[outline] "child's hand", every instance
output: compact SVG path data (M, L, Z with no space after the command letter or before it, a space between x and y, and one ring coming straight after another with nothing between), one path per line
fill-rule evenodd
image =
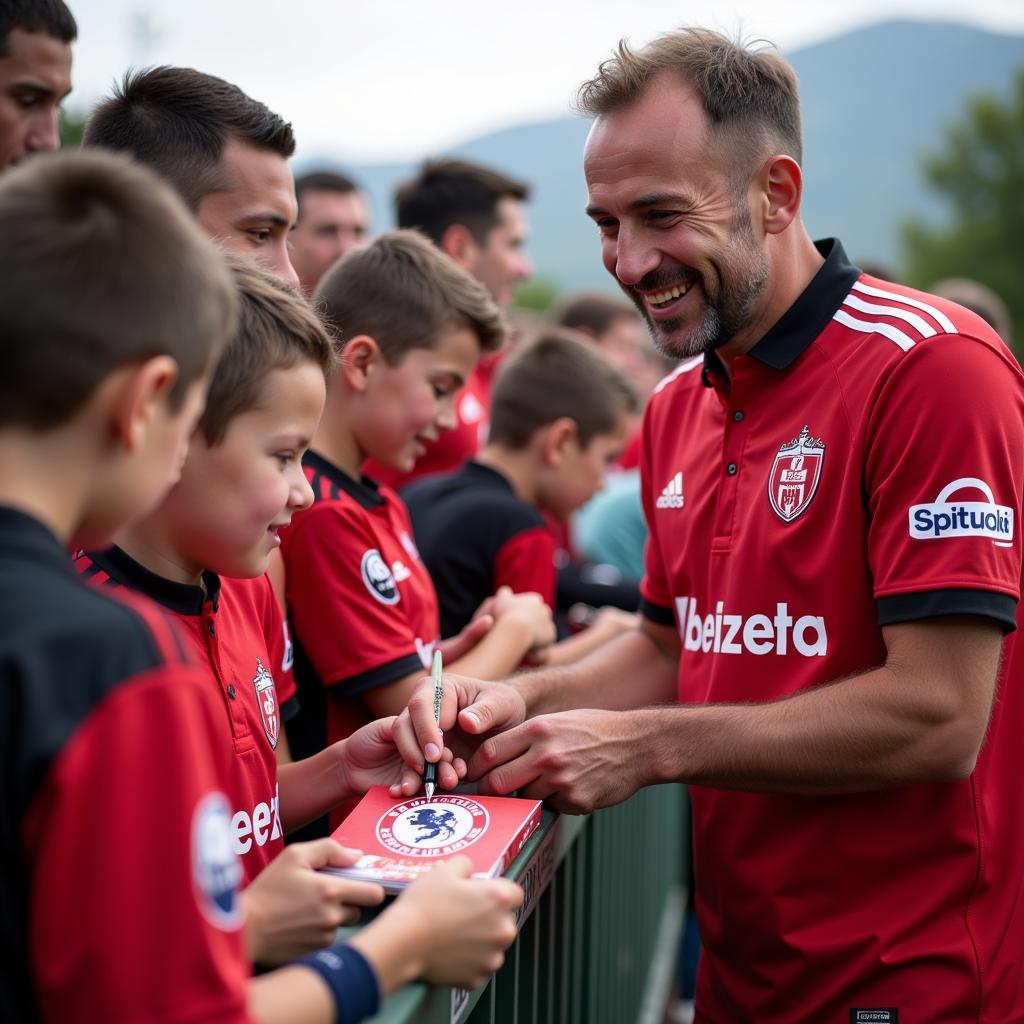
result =
M422 788L422 781L419 775L405 764L393 738L395 717L377 719L361 728L337 745L343 750L340 765L344 786L354 795L361 795L374 785L387 785L394 797L413 796ZM462 759L453 760L452 751L444 748L438 770L438 783L442 789L453 789L466 771L465 763Z
M458 857L437 866L409 887L386 912L357 934L352 941L375 966L384 992L417 976L435 984L472 989L479 986L504 963L504 951L517 935L512 912L523 902L522 888L506 879L471 879L472 866L468 858Z
M556 637L555 627L550 610L538 593L533 592L513 593L509 587L501 587L493 597L492 612L497 624L509 618L515 618L529 626L533 640L531 647L532 651L545 647L554 641Z
M241 894L246 913L245 932L250 956L255 962L266 965L284 964L299 956L332 944L337 927L358 922L361 907L376 906L385 898L382 887L373 883L354 881L320 873L315 869L328 866L347 867L357 862L360 852L346 849L332 839L322 839L313 842L293 844L285 848L253 881Z

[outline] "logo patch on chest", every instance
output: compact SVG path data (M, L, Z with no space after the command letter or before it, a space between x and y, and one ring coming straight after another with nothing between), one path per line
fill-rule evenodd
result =
M387 605L396 605L400 599L395 578L390 568L377 549L370 549L365 552L361 561L361 575L364 583L371 595L378 601Z
M278 743L280 728L280 715L278 706L276 688L271 674L262 664L261 660L257 658L256 667L256 673L252 680L255 690L263 726L271 748L275 750Z
M768 494L772 509L784 523L790 523L805 511L815 496L821 478L825 452L825 443L819 439L811 438L806 424L797 438L782 445L774 460L768 481Z

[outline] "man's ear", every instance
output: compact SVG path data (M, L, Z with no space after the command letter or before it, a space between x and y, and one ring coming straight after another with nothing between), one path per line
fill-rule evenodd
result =
M137 451L144 445L147 433L161 412L167 411L170 395L179 376L178 363L170 356L162 353L139 364L126 365L116 372L109 381L108 420L111 435L115 443L129 453Z
M766 161L756 178L761 202L762 222L764 231L769 234L781 234L798 217L802 195L802 172L800 166L791 156L777 154Z
M479 251L479 247L471 232L462 224L453 224L446 229L441 238L439 248L460 266L464 269L469 270L475 265Z
M368 335L357 335L346 342L342 351L337 373L342 377L347 387L353 392L360 393L365 391L371 378L378 368L386 363L383 353L374 338Z
M543 427L543 434L541 441L541 452L545 464L552 467L557 467L561 465L571 446L578 443L578 430L576 422L568 417L562 417Z

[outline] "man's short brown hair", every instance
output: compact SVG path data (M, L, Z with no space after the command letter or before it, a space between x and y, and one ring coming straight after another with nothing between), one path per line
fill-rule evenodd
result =
M128 72L110 97L100 103L91 114L85 128L82 146L107 148L128 153L138 161L152 167L176 188L192 210L197 210L203 197L229 187L222 161L224 147L232 140L275 153L286 160L294 154L295 142L291 125L230 82L189 68L164 66Z
M364 248L347 253L327 274L316 289L314 300L320 307L326 323L342 342L359 335L372 336L390 365L397 365L410 350L435 347L444 328L465 327L475 333L482 351L495 351L504 343L506 328L501 313L484 286L416 231L398 230L380 236Z
M492 396L489 442L514 450L525 449L536 431L566 416L576 423L579 443L584 448L597 436L613 432L626 414L636 412L638 405L636 395L623 375L597 350L573 332L566 330L549 330L513 354L499 372Z
M189 385L200 376L235 326L237 305L231 280L219 251L200 231L177 198L152 172L113 154L75 153L36 156L24 166L5 173L0 182L0 333L3 347L3 370L0 374L0 425L18 425L41 430L61 425L77 413L109 374L124 365L167 354L176 360L180 372L169 399L178 409Z
M488 233L501 221L497 206L501 199L508 198L523 202L529 198L529 186L492 168L462 160L444 159L425 162L414 177L398 186L395 193L396 222L399 227L420 230L438 246L449 227L459 224L468 230L478 245L486 246Z
M225 253L225 259L233 275L240 305L240 316L237 330L219 358L210 385L205 409L198 428L210 446L223 441L232 419L260 404L266 379L273 370L290 368L302 361L313 362L328 376L333 369L336 358L334 345L316 312L288 284L241 256Z
M715 31L699 28L688 28L663 34L637 51L632 49L625 40L620 41L616 55L603 62L595 76L580 87L576 102L582 112L595 118L629 106L642 96L652 81L663 74L673 75L694 90L702 102L712 135L720 134L750 152L751 160L762 161L770 149L802 162L802 134L797 79L791 65L776 52L744 46Z

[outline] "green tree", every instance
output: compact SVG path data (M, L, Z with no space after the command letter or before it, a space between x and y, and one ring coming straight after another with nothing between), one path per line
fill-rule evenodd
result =
M560 289L554 281L544 277L534 277L520 284L516 289L514 301L516 306L520 309L541 313L547 313L553 308L559 297Z
M926 155L922 167L927 184L947 200L952 214L947 227L932 229L919 220L910 220L903 229L907 276L912 285L925 288L939 279L951 276L972 278L994 290L1008 306L1014 323L1014 340L1019 351L1024 351L1024 68L1016 75L1008 100L992 95L978 96L969 101L964 117L947 129L943 152Z
M62 107L59 112L58 124L61 148L76 148L80 145L86 121L86 114L74 110L70 112Z

